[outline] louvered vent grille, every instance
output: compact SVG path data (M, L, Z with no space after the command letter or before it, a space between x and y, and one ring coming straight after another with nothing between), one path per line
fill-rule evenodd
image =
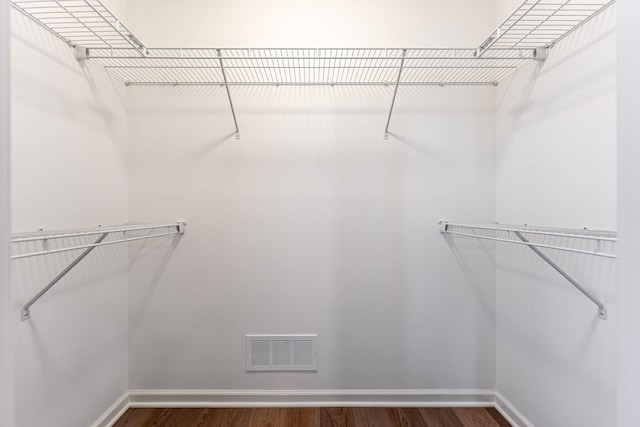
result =
M247 371L317 371L317 334L310 335L246 335L246 367Z

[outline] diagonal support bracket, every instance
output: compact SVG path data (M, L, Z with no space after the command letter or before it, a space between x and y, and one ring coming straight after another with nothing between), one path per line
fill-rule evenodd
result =
M236 139L240 139L240 135L238 125L234 108L231 96L224 66L222 54L220 49L216 50L218 57L221 71L228 98L235 127L236 134L235 137Z
M391 105L385 129L384 138L386 141L389 136L388 132L393 111L396 98L401 77L403 70L404 64L405 58L406 60L407 49L403 49L401 62L399 68L396 82L394 91Z
M97 246L91 246L84 251L70 264L62 271L46 286L28 302L21 308L21 320L24 321L30 319L30 307L36 302L70 271ZM107 237L109 233L102 233L94 243L94 245L98 245Z
M539 256L553 268L596 305L598 306L598 314L601 319L606 320L607 318L607 310L603 303L601 302L594 296L571 277L560 267L550 259L537 247L529 245L529 248ZM530 241L518 231L514 231L515 235L521 240L526 243L530 243Z

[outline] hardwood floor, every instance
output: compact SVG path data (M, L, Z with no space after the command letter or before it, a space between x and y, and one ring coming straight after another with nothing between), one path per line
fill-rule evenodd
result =
M165 409L133 408L126 411L113 427L328 427L510 427L509 423L493 408L209 408Z

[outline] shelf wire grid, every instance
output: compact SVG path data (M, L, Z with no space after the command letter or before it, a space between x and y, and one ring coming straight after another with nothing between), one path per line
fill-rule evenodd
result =
M70 45L89 48L89 59L104 66L116 80L126 85L223 85L222 64L230 85L395 85L404 50L406 55L399 85L495 85L510 78L522 63L535 59L535 48L551 46L614 3L614 0L526 0L479 48L469 49L342 49L320 48L282 49L189 49L167 48L148 49L98 0L13 0L14 7Z
M131 48L139 55L144 52L144 45L98 0L53 0L49 1L35 0L12 0L13 7L44 28L71 46L81 46L89 48Z
M328 85L395 85L404 49L331 49L327 48L307 49L219 49L220 57L217 49L157 49L149 48L145 57L136 56L132 49L95 49L90 52L90 59L105 67L116 80L127 85L224 85L219 59L223 59L228 85ZM475 49L407 49L400 85L448 85L453 84L494 85L512 75L521 63L533 59L533 52L529 50L505 50L493 49L481 58L474 57Z
M481 55L487 48L518 49L534 49L540 47L548 47L552 46L615 3L615 0L527 0L510 15L497 29L493 34L482 43L479 49Z

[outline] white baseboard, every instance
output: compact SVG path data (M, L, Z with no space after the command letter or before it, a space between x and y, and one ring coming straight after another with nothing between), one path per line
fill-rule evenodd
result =
M127 391L90 426L93 427L111 427L126 411L129 407L129 392Z
M334 406L351 407L460 407L494 407L495 392L491 390L414 390L409 390L130 390L129 395L129 407L293 407L330 407Z
M500 393L496 391L495 394L495 407L501 414L512 426L517 427L535 427L517 408Z
M129 408L155 408L222 407L352 407L495 407L513 427L535 427L501 394L493 390L484 389L468 390L442 390L392 389L388 390L370 389L356 390L347 390L131 390L125 393L101 416L90 427L111 427L124 413Z

